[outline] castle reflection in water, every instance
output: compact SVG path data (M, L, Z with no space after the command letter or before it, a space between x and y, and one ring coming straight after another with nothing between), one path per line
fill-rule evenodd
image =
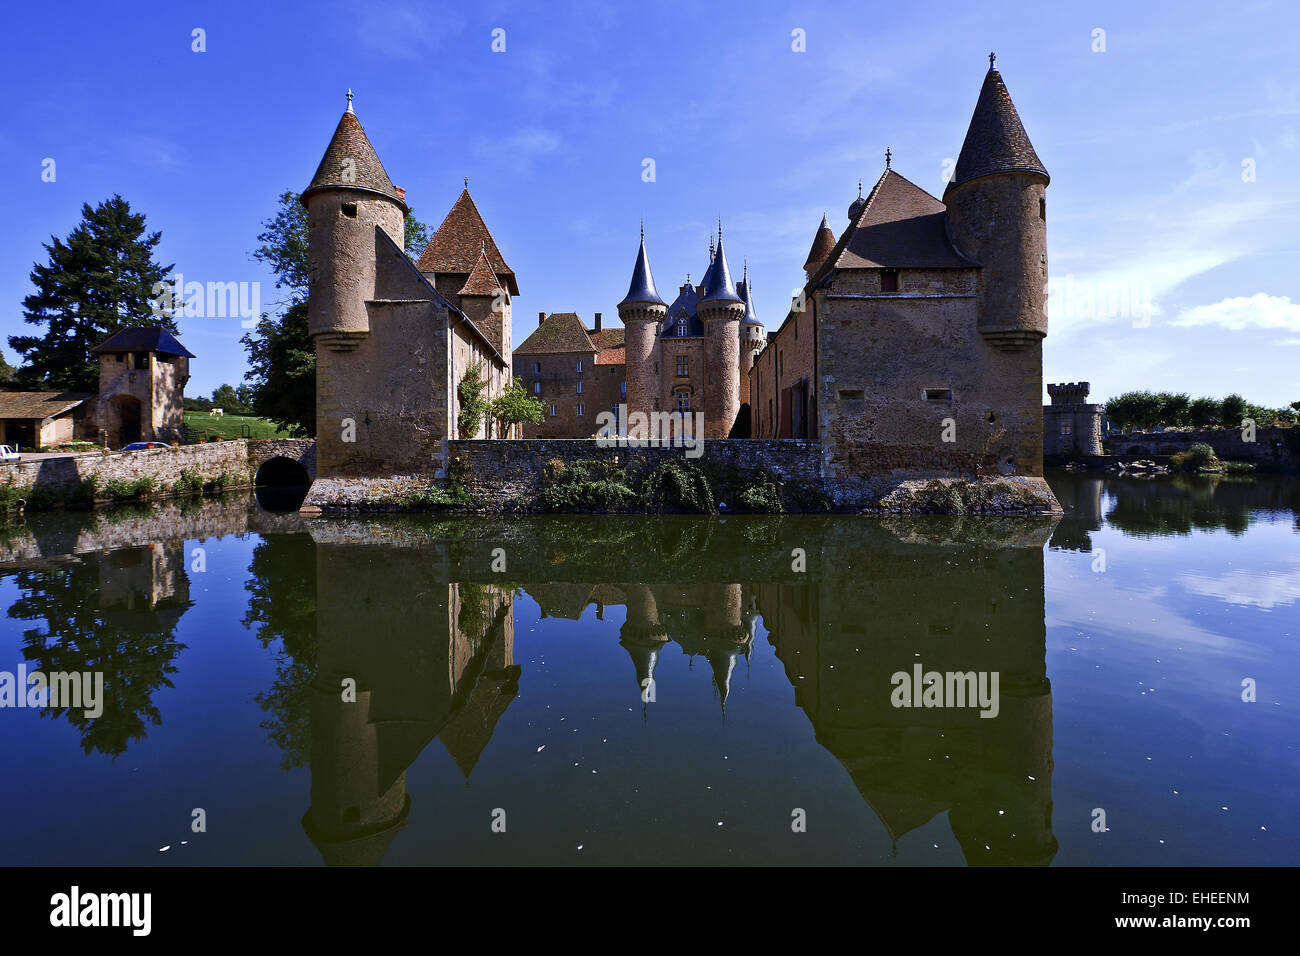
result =
M1045 667L1043 547L1055 528L1050 520L786 519L584 519L456 522L282 519L258 530L245 623L264 643L280 642L285 657L278 681L259 699L287 762L311 768L310 804L300 823L328 865L378 864L413 812L405 771L437 739L468 779L518 692L523 670L514 655L516 604L526 596L552 618L622 616L608 633L627 652L627 700L654 701L656 666L670 652L707 663L687 673L716 696L722 721L736 674L761 640L769 641L820 744L835 756L894 840L945 812L969 863L1046 865L1057 852L1052 826L1052 697ZM8 612L65 633L68 602L82 602L80 649L110 639L138 694L114 697L104 718L116 753L158 721L149 695L174 669L176 621L189 605L185 542L196 530L187 525L170 538L40 565L40 543L8 545L25 597ZM895 708L890 676L920 663L926 670L999 673L1001 709L995 719L981 719L977 708ZM66 642L41 637L38 628L28 632L27 658L72 669ZM153 538L166 523L155 515L138 533ZM113 533L128 542L132 531L119 522ZM340 690L355 680L355 702ZM221 519L239 522L237 508Z

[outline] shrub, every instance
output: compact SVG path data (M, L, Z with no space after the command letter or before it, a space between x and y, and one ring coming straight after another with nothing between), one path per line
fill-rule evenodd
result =
M716 512L714 492L708 477L696 465L669 459L664 462L649 475L642 486L642 500L648 510L655 512L678 511L693 513L712 513Z
M1195 443L1187 451L1178 453L1172 456L1170 463L1173 469L1183 471L1195 471L1218 465L1218 460L1213 448L1208 443Z
M21 511L26 504L31 492L31 487L17 485L12 475L9 475L4 483L0 483L0 511L7 516Z
M748 512L756 514L781 514L783 510L778 485L767 474L760 474L757 479L746 486L738 495L739 504Z
M637 495L629 485L626 470L610 461L595 459L581 459L567 466L557 459L551 459L545 466L549 482L541 493L541 502L550 511L573 511L580 510L603 511L627 509L637 501Z
M198 495L203 492L205 482L201 475L192 469L182 467L177 481L173 484L173 491L180 494Z

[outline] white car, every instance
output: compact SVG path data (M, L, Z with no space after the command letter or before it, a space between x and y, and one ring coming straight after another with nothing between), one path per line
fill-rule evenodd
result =
M17 450L17 446L0 445L0 462L16 462L20 461L21 457Z

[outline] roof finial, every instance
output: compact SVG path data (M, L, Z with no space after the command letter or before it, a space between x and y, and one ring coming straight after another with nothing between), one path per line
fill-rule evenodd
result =
M464 184L464 187L467 191L468 187L468 178L466 175L463 180Z
M481 255L486 255L486 248L485 239L481 239Z
M890 167L891 163L892 153L891 149L888 146L885 152L886 165L887 171Z
M718 221L718 236L719 244L721 244L722 238L722 227L721 218L719 214Z
M643 243L644 241L644 219L642 218L640 222L640 238Z
M995 69L994 62L995 64L996 54L990 51L989 58L990 65L988 70L992 71Z
M858 186L858 198L861 199L862 197L862 181L863 180L859 179Z
M347 101L346 113L354 113L353 104L353 91L349 88L346 93Z

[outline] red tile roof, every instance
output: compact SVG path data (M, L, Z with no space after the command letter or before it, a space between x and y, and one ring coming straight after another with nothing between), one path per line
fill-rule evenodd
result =
M497 296L502 290L501 283L493 272L485 252L481 252L463 287L459 291L459 296L480 295Z
M508 266L469 193L465 188L417 261L417 268L423 273L459 274L469 276L480 254L485 248L491 270L501 279L512 296L519 294L516 277Z
M334 186L370 190L391 198L400 204L404 211L407 207L402 197L393 185L355 114L349 110L342 117L311 182L302 194L304 200L312 190Z

